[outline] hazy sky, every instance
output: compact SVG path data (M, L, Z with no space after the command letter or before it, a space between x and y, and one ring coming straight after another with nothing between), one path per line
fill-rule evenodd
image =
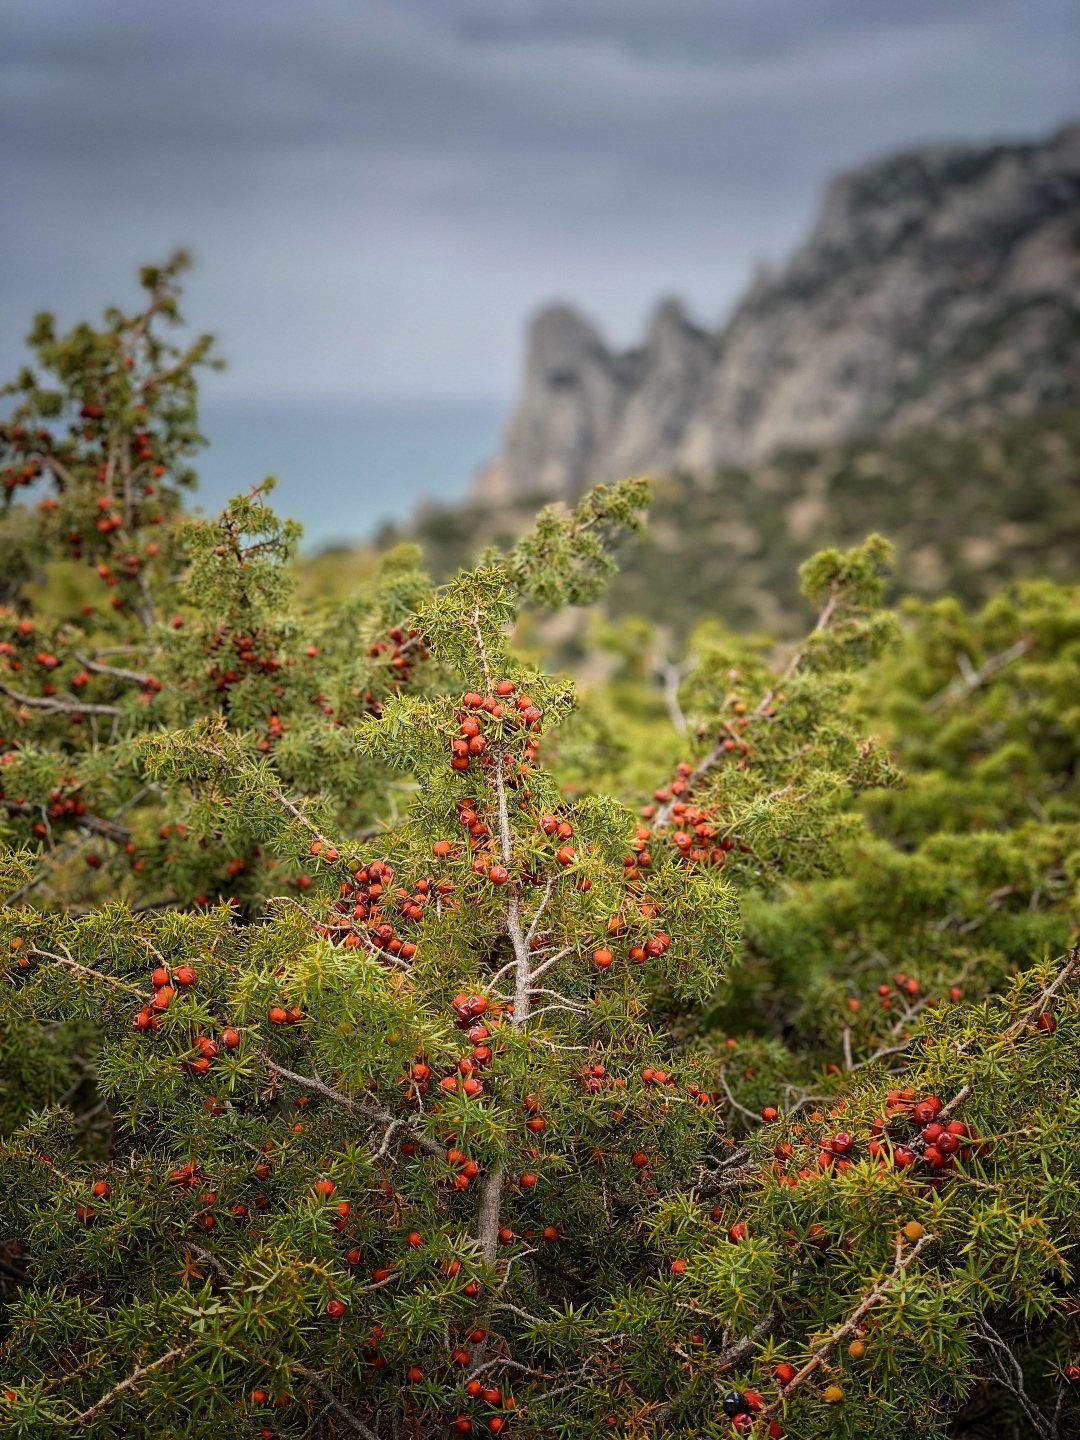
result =
M1075 0L0 0L0 180L3 209L0 272L0 362L10 372L32 313L48 306L66 322L132 296L134 265L187 244L199 258L187 308L192 321L218 332L231 369L213 386L221 397L401 398L506 395L515 387L525 317L553 296L578 302L620 342L632 339L660 293L679 293L699 317L714 323L730 305L758 262L779 260L806 229L828 174L893 147L931 139L1037 136L1080 109L1080 4Z

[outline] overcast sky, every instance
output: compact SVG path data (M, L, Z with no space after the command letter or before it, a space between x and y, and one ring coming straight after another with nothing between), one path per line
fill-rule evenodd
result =
M829 174L885 150L925 140L1038 136L1080 110L1080 4L1075 0L0 0L1 191L0 360L9 373L33 312L52 307L65 323L132 296L134 266L185 244L198 256L187 309L192 321L217 332L231 368L213 387L222 398L333 399L507 396L516 384L524 320L539 303L558 296L578 303L621 343L634 339L659 294L679 293L699 318L715 323L761 261L778 261L805 231Z

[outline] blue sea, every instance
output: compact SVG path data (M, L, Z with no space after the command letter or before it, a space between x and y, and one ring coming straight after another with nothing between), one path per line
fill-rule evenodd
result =
M369 538L386 520L407 521L420 501L453 502L464 496L478 468L497 453L507 406L495 401L383 404L241 403L211 400L200 406L201 427L210 444L194 458L201 482L191 504L213 513L232 495L273 474L278 483L270 502L279 513L299 520L304 526L303 549L308 552Z

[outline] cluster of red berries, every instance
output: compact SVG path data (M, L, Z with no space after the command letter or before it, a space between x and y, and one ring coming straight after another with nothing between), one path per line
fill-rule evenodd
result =
M7 668L11 671L17 673L22 670L24 661L21 655L17 651L17 647L24 649L33 643L33 639L35 628L32 621L25 620L18 623L11 632L12 636L11 640L0 641L0 657L7 659Z
M494 721L505 721L506 727L524 726L532 732L539 732L542 712L528 695L518 696L511 707L509 701L516 691L515 682L502 678L495 687L496 697L485 697L476 692L467 692L462 698L456 717L459 733L451 742L451 767L458 772L468 770L473 759L482 765L490 764L489 741L482 728L482 717L485 713ZM540 744L538 733L526 736L525 761L534 760Z
M52 787L49 792L49 804L47 810L48 820L54 824L68 820L75 821L86 813L86 805L76 790L65 795L63 787ZM31 829L35 838L44 839L49 835L50 827L42 821L32 823ZM65 785L74 785L74 780L66 776ZM0 790L0 799L4 793Z
M879 984L876 991L880 1006L884 1009L891 1009L896 997L907 1003L918 1001L923 987L917 977L910 977L903 973L897 973L893 978L895 988L884 982ZM955 1004L963 999L963 991L960 986L952 985L948 992L948 999ZM935 999L931 996L926 998L924 1003L928 1006L933 1006Z
M709 807L696 808L677 797L671 808L671 817L677 828L663 839L673 850L676 858L690 865L711 864L719 868L725 864L727 852L735 848L736 841L726 836L718 839L715 815ZM638 869L645 868L652 862L647 847L652 836L650 830L644 825L637 828L631 848L635 853L631 863ZM687 778L692 772L687 761L679 764L680 778L669 788L655 793L669 801L674 793L679 796L687 792ZM649 821L656 816L656 806L648 805L642 811L642 818Z
M472 1048L471 1054L456 1061L439 1083L439 1088L448 1093L460 1091L471 1098L483 1093L483 1083L478 1077L480 1070L492 1062L491 1030L478 1018L490 1010L487 997L459 993L452 1002L459 1028L466 1029ZM416 1109L428 1092L432 1076L431 1066L421 1056L398 1081L405 1093L405 1104ZM448 1153L449 1164L462 1167L454 1182L458 1188L465 1189L479 1168L456 1150ZM413 1141L402 1144L402 1154L411 1155L417 1150Z
M200 1190L208 1178L195 1161L188 1161L169 1172L169 1183L183 1190L200 1192L195 1197L200 1208L194 1217L197 1224L207 1232L214 1230L217 1222L213 1210L218 1198L215 1192ZM232 1213L244 1212L236 1218L243 1218L247 1213L246 1207L236 1206Z
M494 1410L513 1410L515 1404L514 1397L510 1394L505 1394L499 1387L484 1383L477 1378L466 1382L465 1390L469 1398ZM484 1424L489 1434L498 1435L504 1431L508 1423L508 1417L500 1412L489 1416ZM451 1429L454 1434L467 1435L472 1434L474 1427L473 1420L465 1414L458 1414L451 1423ZM469 1352L462 1352L468 1357Z
M737 1434L748 1434L754 1429L756 1417L765 1407L765 1400L759 1392L753 1389L742 1391L731 1390L725 1393L721 1401L721 1406L725 1414L731 1419L733 1427ZM782 1428L777 1421L772 1421L765 1432L770 1440L780 1440L783 1434ZM781 1367L787 1369L792 1367Z
M89 1226L95 1222L96 1212L91 1204L83 1202L76 1205L76 1217L80 1223ZM93 1199L98 1201L107 1200L112 1196L112 1187L106 1180L100 1179L93 1184L91 1192Z
M209 677L219 692L225 692L248 674L273 674L281 669L282 662L272 653L270 636L263 631L252 633L239 632L230 635L228 627L222 624L217 626L204 648L205 653L212 655L220 651L230 642L236 653L235 659L218 661L210 668Z
M51 440L48 432L42 429L32 437L23 426L17 425L10 428L0 426L0 443L5 444L21 458L8 461L0 472L4 488L9 497L17 487L30 485L42 472L42 462L38 455L29 452L39 449L49 449Z
M886 1115L871 1121L871 1134L866 1146L867 1154L881 1165L905 1170L920 1165L932 1172L927 1183L935 1184L960 1159L985 1155L986 1146L964 1121L948 1120L942 1125L937 1118L944 1105L936 1095L928 1095L917 1101L911 1089L889 1090L886 1100ZM778 1177L783 1184L794 1186L798 1180L812 1178L817 1172L840 1173L850 1168L856 1155L858 1141L849 1131L839 1130L820 1139L815 1168L802 1168L796 1176L782 1174ZM774 1156L783 1166L795 1157L791 1142L780 1140L774 1147ZM791 1132L798 1135L800 1127L795 1126ZM768 1107L775 1119L776 1111Z
M868 1154L882 1163L907 1168L921 1163L936 1172L946 1171L959 1159L984 1155L988 1150L965 1122L950 1119L942 1126L937 1118L944 1104L936 1095L928 1095L917 1101L910 1089L888 1091L886 1117L875 1119L871 1124L872 1137L868 1144ZM912 1123L919 1133L899 1142L894 1139L894 1130L905 1121Z
M137 1011L133 1020L134 1028L140 1032L161 1030L161 1016L168 1010L180 984L180 969L173 977L165 966L158 966L152 971L151 982L153 993L151 1000ZM195 980L194 970L184 965L185 983L194 984ZM171 982L176 979L176 986Z
M376 641L368 650L368 658L379 659L390 671L390 688L393 693L399 693L412 677L413 670L417 662L426 660L429 655L425 641L418 630L395 627L390 630L387 641ZM365 709L376 718L381 718L382 709L374 693L369 690L364 695Z
M267 724L267 733L258 743L257 748L264 753L268 753L274 744L282 738L285 725L275 708L270 714Z
M648 959L660 958L672 944L670 935L665 931L654 928L657 919L656 906L647 901L636 905L632 911L618 913L609 917L606 923L607 934L614 939L629 936L632 942L628 948L627 957L630 963L642 964ZM613 951L607 947L601 947L593 951L593 963L601 971L609 969L616 959Z
M403 887L392 888L396 871L387 862L375 860L354 872L352 879L341 883L335 909L341 918L336 924L317 927L326 938L338 937L350 948L356 948L367 942L369 947L408 961L416 955L416 942L401 937L389 917L392 912L410 924L423 920L424 908L431 896L432 884L426 877L418 881L412 894ZM334 847L323 847L322 841L314 841L310 851L330 864L336 862L340 856ZM441 882L434 890L444 893L443 885L450 882Z

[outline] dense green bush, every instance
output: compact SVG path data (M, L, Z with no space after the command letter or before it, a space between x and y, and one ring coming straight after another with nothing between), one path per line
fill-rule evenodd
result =
M1080 605L1074 591L1035 581L1001 592L976 616L949 602L885 610L886 542L822 552L801 568L814 628L784 654L710 623L693 637L694 668L662 699L650 688L649 629L629 624L603 638L623 669L577 704L573 684L536 664L529 611L591 603L612 575L611 544L649 500L642 481L594 491L571 516L546 510L524 540L433 588L406 547L354 595L299 601L293 586L296 533L255 490L214 521L188 520L178 499L197 437L193 372L210 345L169 351L155 334L175 313L175 268L147 273L148 309L58 338L44 319L33 337L46 382L27 373L2 433L9 496L38 484L37 508L9 502L0 541L15 556L5 617L0 945L1 1436L296 1436L782 1436L1076 1433L1080 1369L1070 1266L1076 1240L1078 973L1074 936ZM649 799L634 789L678 760Z

